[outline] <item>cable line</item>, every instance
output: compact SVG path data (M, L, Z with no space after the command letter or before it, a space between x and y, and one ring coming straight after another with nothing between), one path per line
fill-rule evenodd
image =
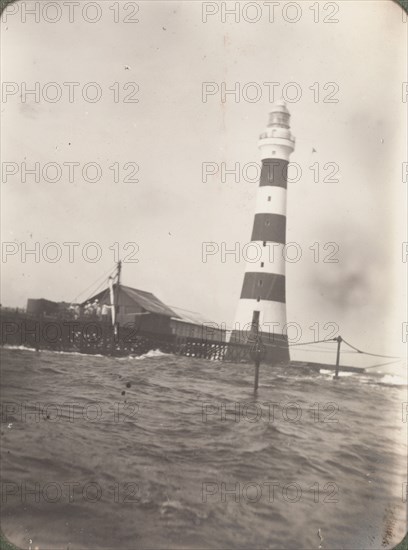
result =
M90 293L90 296L92 296L98 293L99 289L106 284L106 279L102 280L100 284Z
M398 361L393 361L380 364L370 366L366 367L363 368L368 369L379 367L394 364L399 363L403 360L396 360Z
M379 354L375 354L363 351L352 345L343 339L342 341L347 345L353 349L357 352L361 354L364 354L376 357L384 358L397 359L404 359L399 356L392 356Z
M291 344L287 344L290 346L297 346L313 344L321 343L323 342L328 343L336 341L335 339L325 339L327 340L314 341L297 343Z
M103 279L102 284L104 283L106 278L108 274L113 273L113 270L114 272L115 268L109 268L109 270L101 276L100 276L93 282L83 291L78 294L71 302L71 303L75 303L77 299L91 288L102 279Z
M334 350L320 350L306 349L302 349L301 352L311 352L316 354L319 353L330 353L332 354Z

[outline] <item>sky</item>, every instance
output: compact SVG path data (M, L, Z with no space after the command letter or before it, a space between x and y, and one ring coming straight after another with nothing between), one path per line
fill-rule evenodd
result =
M66 2L58 13L52 2L18 2L2 20L2 271L1 296L3 306L24 307L28 297L66 301L85 300L113 268L118 248L123 263L123 284L155 293L164 303L195 311L231 329L246 267L243 255L221 255L222 250L241 249L250 240L257 188L255 165L260 163L257 142L266 125L272 100L286 99L297 146L290 160L302 171L288 186L287 242L296 243L303 254L298 262L286 262L287 318L295 327L289 339L307 341L329 337L334 329L358 348L380 354L401 355L407 352L402 336L406 313L406 263L401 262L406 233L406 189L401 168L406 159L406 107L402 91L406 80L407 22L400 7L392 1L314 2L280 3L272 15L266 2L241 2L237 14L225 15L235 2L104 2L80 2L71 20ZM291 353L294 359L333 361L333 353L297 351ZM349 354L347 364L368 365L380 360ZM47 247L53 241L63 253L55 263L43 258L58 249ZM24 162L28 170L39 163L40 176L24 175ZM213 243L214 254L203 259L203 243ZM24 248L39 247L40 257L24 256ZM219 169L203 178L203 162ZM70 259L66 242L78 243ZM332 249L337 263L323 261ZM96 248L87 243L97 243L100 257L91 262ZM68 163L77 163L71 182ZM238 93L221 94L222 84ZM238 162L238 177L223 171L233 169ZM40 96L25 93L37 85ZM71 99L67 82L76 82ZM36 16L26 13L30 8L39 10ZM52 182L59 169L62 178ZM203 88L212 92L203 97Z

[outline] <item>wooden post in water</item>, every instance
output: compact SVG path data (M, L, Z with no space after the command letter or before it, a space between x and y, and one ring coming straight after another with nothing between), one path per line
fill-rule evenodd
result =
M255 393L258 389L259 379L260 356L260 351L258 347L258 343L256 344L255 357L255 370L254 387L254 391Z
M339 336L334 340L337 340L337 348L336 363L336 367L335 374L333 378L334 379L338 379L339 377L339 372L340 364L339 366L340 360L340 348L342 340L342 338L343 337Z
M258 391L259 377L260 358L259 325L259 312L254 312L254 316L252 321L251 332L255 339L254 343L252 347L255 370L254 377L254 392Z
M265 348L262 342L261 337L259 333L259 326L257 326L256 339L253 348L253 356L255 368L254 383L254 392L256 393L258 389L259 383L259 376L260 364L265 355Z
M116 350L116 346L119 340L119 325L118 321L119 307L119 294L120 286L121 270L122 264L120 259L117 264L116 283L116 288L113 283L114 277L110 276L108 279L110 292L111 312L112 327L111 354L115 355Z

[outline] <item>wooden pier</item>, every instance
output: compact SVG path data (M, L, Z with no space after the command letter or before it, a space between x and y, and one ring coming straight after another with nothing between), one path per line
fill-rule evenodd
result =
M152 350L194 358L233 363L256 363L253 345L243 343L208 340L186 336L182 337L171 334L158 334L139 330L132 326L119 327L114 332L112 325L95 320L75 319L36 318L23 313L17 314L3 314L1 318L1 345L22 346L42 350L74 352L112 356L140 356ZM323 369L336 371L337 365L311 362L291 361L278 364L280 365L317 372ZM341 365L340 371L362 373L365 369ZM262 353L260 361L269 366Z

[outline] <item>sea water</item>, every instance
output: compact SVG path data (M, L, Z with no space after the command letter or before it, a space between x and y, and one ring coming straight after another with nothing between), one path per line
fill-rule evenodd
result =
M117 359L108 357L33 351L25 349L2 349L1 391L2 405L1 433L2 529L6 537L21 548L42 549L262 549L366 549L393 548L406 533L406 469L407 389L401 377L389 375L345 373L335 382L330 371L309 373L293 368L274 368L261 364L259 392L253 393L254 368L250 365L214 362L151 352L141 357Z

